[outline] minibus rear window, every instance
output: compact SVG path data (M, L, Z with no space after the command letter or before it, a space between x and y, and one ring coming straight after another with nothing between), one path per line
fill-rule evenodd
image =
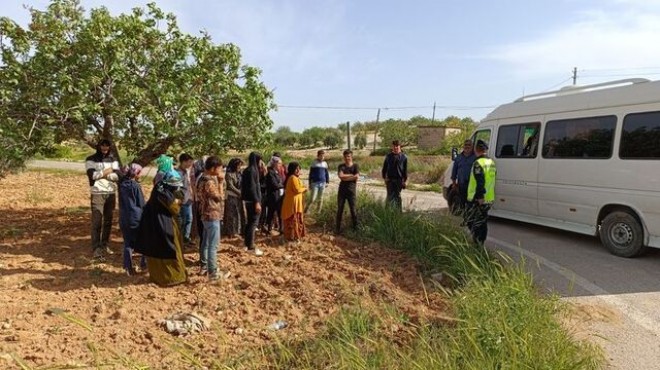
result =
M626 115L623 122L623 128L619 153L620 158L625 159L660 159L660 112L647 112L643 113L635 113Z

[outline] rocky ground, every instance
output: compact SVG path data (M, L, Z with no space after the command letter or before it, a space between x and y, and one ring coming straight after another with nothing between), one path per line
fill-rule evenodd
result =
M111 248L115 253L102 264L91 261L88 187L83 174L31 171L0 180L0 293L3 298L0 313L0 368L24 368L67 365L120 368L142 364L157 368L190 368L190 355L221 359L236 355L247 349L271 343L278 339L312 335L322 327L325 320L344 305L368 301L389 302L414 318L444 319L446 307L440 294L424 290L415 262L398 252L375 245L364 245L310 228L310 233L301 245L281 245L277 237L259 235L258 242L266 254L261 258L243 253L240 239L222 240L219 255L220 266L233 272L228 280L213 284L196 274L196 252L187 250L185 256L190 282L173 288L161 288L149 282L148 275L126 276L121 267L122 238L115 220ZM157 322L176 312L195 312L211 320L211 330L184 337L171 336ZM289 327L276 331L268 328L276 320L285 320Z

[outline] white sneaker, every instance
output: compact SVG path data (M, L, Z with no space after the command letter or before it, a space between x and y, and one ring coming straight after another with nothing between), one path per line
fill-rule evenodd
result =
M258 248L250 249L246 247L245 250L247 252L255 255L256 256L261 256L263 255L263 251L262 251Z

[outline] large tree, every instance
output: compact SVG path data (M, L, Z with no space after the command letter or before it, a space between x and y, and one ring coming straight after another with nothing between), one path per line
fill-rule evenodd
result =
M29 9L32 19L25 29L9 18L0 18L0 134L3 138L0 157L1 172L17 165L45 145L71 138L82 140L93 147L99 138L113 139L141 164L146 164L159 155L173 149L184 149L194 154L221 153L229 149L241 149L262 144L267 139L272 123L267 113L274 107L272 94L260 80L260 69L242 64L239 48L232 44L214 44L207 33L201 32L199 37L186 34L179 29L174 15L165 13L152 3L145 8L135 8L130 14L112 15L103 7L86 12L76 0L53 0L46 10Z

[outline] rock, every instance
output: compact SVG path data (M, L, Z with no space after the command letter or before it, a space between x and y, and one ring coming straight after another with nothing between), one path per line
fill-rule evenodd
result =
M101 303L96 305L95 305L93 309L94 312L100 314L106 311L106 307L105 304Z
M18 342L20 338L19 339L18 335L14 334L15 335L10 335L4 338L5 341L8 342Z
M284 284L285 284L285 280L281 277L275 277L271 282L272 285L276 286L280 286Z
M153 292L149 292L151 293L147 294L147 299L154 299L156 298L156 294Z
M11 323L9 322L4 322L0 327L1 329L6 330L10 329L11 327Z
M244 333L244 329L242 328L236 328L234 331L234 333L238 335L242 335Z
M148 331L144 333L145 340L146 339L150 341L153 342L153 340L154 338L152 333Z

